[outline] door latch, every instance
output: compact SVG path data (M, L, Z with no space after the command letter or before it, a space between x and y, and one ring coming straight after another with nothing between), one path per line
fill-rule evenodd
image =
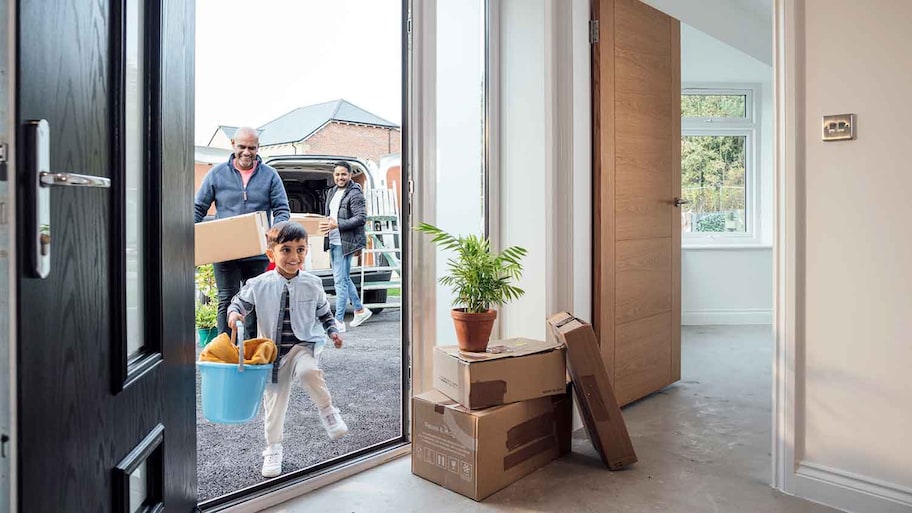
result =
M50 210L50 187L69 186L110 188L110 178L68 173L51 173L50 168L49 123L44 119L25 122L23 138L25 149L24 154L23 179L27 204L25 217L26 237L32 238L28 245L28 258L32 274L39 278L46 278L50 271L51 239Z

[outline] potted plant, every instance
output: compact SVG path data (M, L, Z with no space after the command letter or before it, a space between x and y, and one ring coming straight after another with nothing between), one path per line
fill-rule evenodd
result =
M218 335L217 324L217 318L216 285L214 277L214 268L210 263L196 268L195 280L197 291L197 296L195 316L197 332L200 346L204 346L210 341Z
M205 303L197 303L195 312L196 328L200 346L204 346L218 335L217 322L217 304L212 301Z
M528 252L519 246L511 246L498 253L492 253L488 239L475 235L455 236L427 223L422 223L415 229L432 236L432 241L442 249L454 251L456 255L448 260L448 273L439 279L440 283L452 287L455 294L454 306L461 306L450 310L461 351L482 352L486 350L497 313L491 306L501 306L524 295L524 291L512 283L520 278L523 270L521 260Z

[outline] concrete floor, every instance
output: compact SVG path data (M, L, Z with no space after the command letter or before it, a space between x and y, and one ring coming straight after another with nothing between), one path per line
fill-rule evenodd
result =
M575 434L572 453L478 503L442 488L411 474L409 457L399 459L265 511L276 513L301 513L306 511L375 513L414 511L441 513L446 512L654 512L821 513L835 510L781 494L770 488L771 362L772 337L769 326L701 326L682 329L682 381L625 408L623 412L640 461L624 472L609 472L603 468L582 429Z

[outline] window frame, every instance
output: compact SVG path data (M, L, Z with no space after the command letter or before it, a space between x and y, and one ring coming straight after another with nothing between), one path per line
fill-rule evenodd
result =
M688 83L682 84L681 95L719 95L746 96L744 117L681 117L681 138L692 136L745 136L745 214L746 230L742 232L682 232L682 244L684 248L697 247L752 246L761 245L760 214L760 107L758 103L761 96L759 84L722 84Z

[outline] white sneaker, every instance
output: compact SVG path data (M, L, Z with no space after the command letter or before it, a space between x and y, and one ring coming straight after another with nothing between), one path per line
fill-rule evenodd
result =
M330 439L331 440L335 440L343 436L349 431L347 426L340 416L338 408L332 406L320 410L320 420Z
M350 327L356 327L360 325L372 316L372 312L370 309L364 308L362 312L360 313L355 312L353 319L350 323Z
M263 477L269 478L279 476L282 470L283 452L282 444L272 444L265 449L262 454L264 458L261 473Z
M337 329L340 333L344 333L347 331L345 323L336 319L335 321L335 325Z

